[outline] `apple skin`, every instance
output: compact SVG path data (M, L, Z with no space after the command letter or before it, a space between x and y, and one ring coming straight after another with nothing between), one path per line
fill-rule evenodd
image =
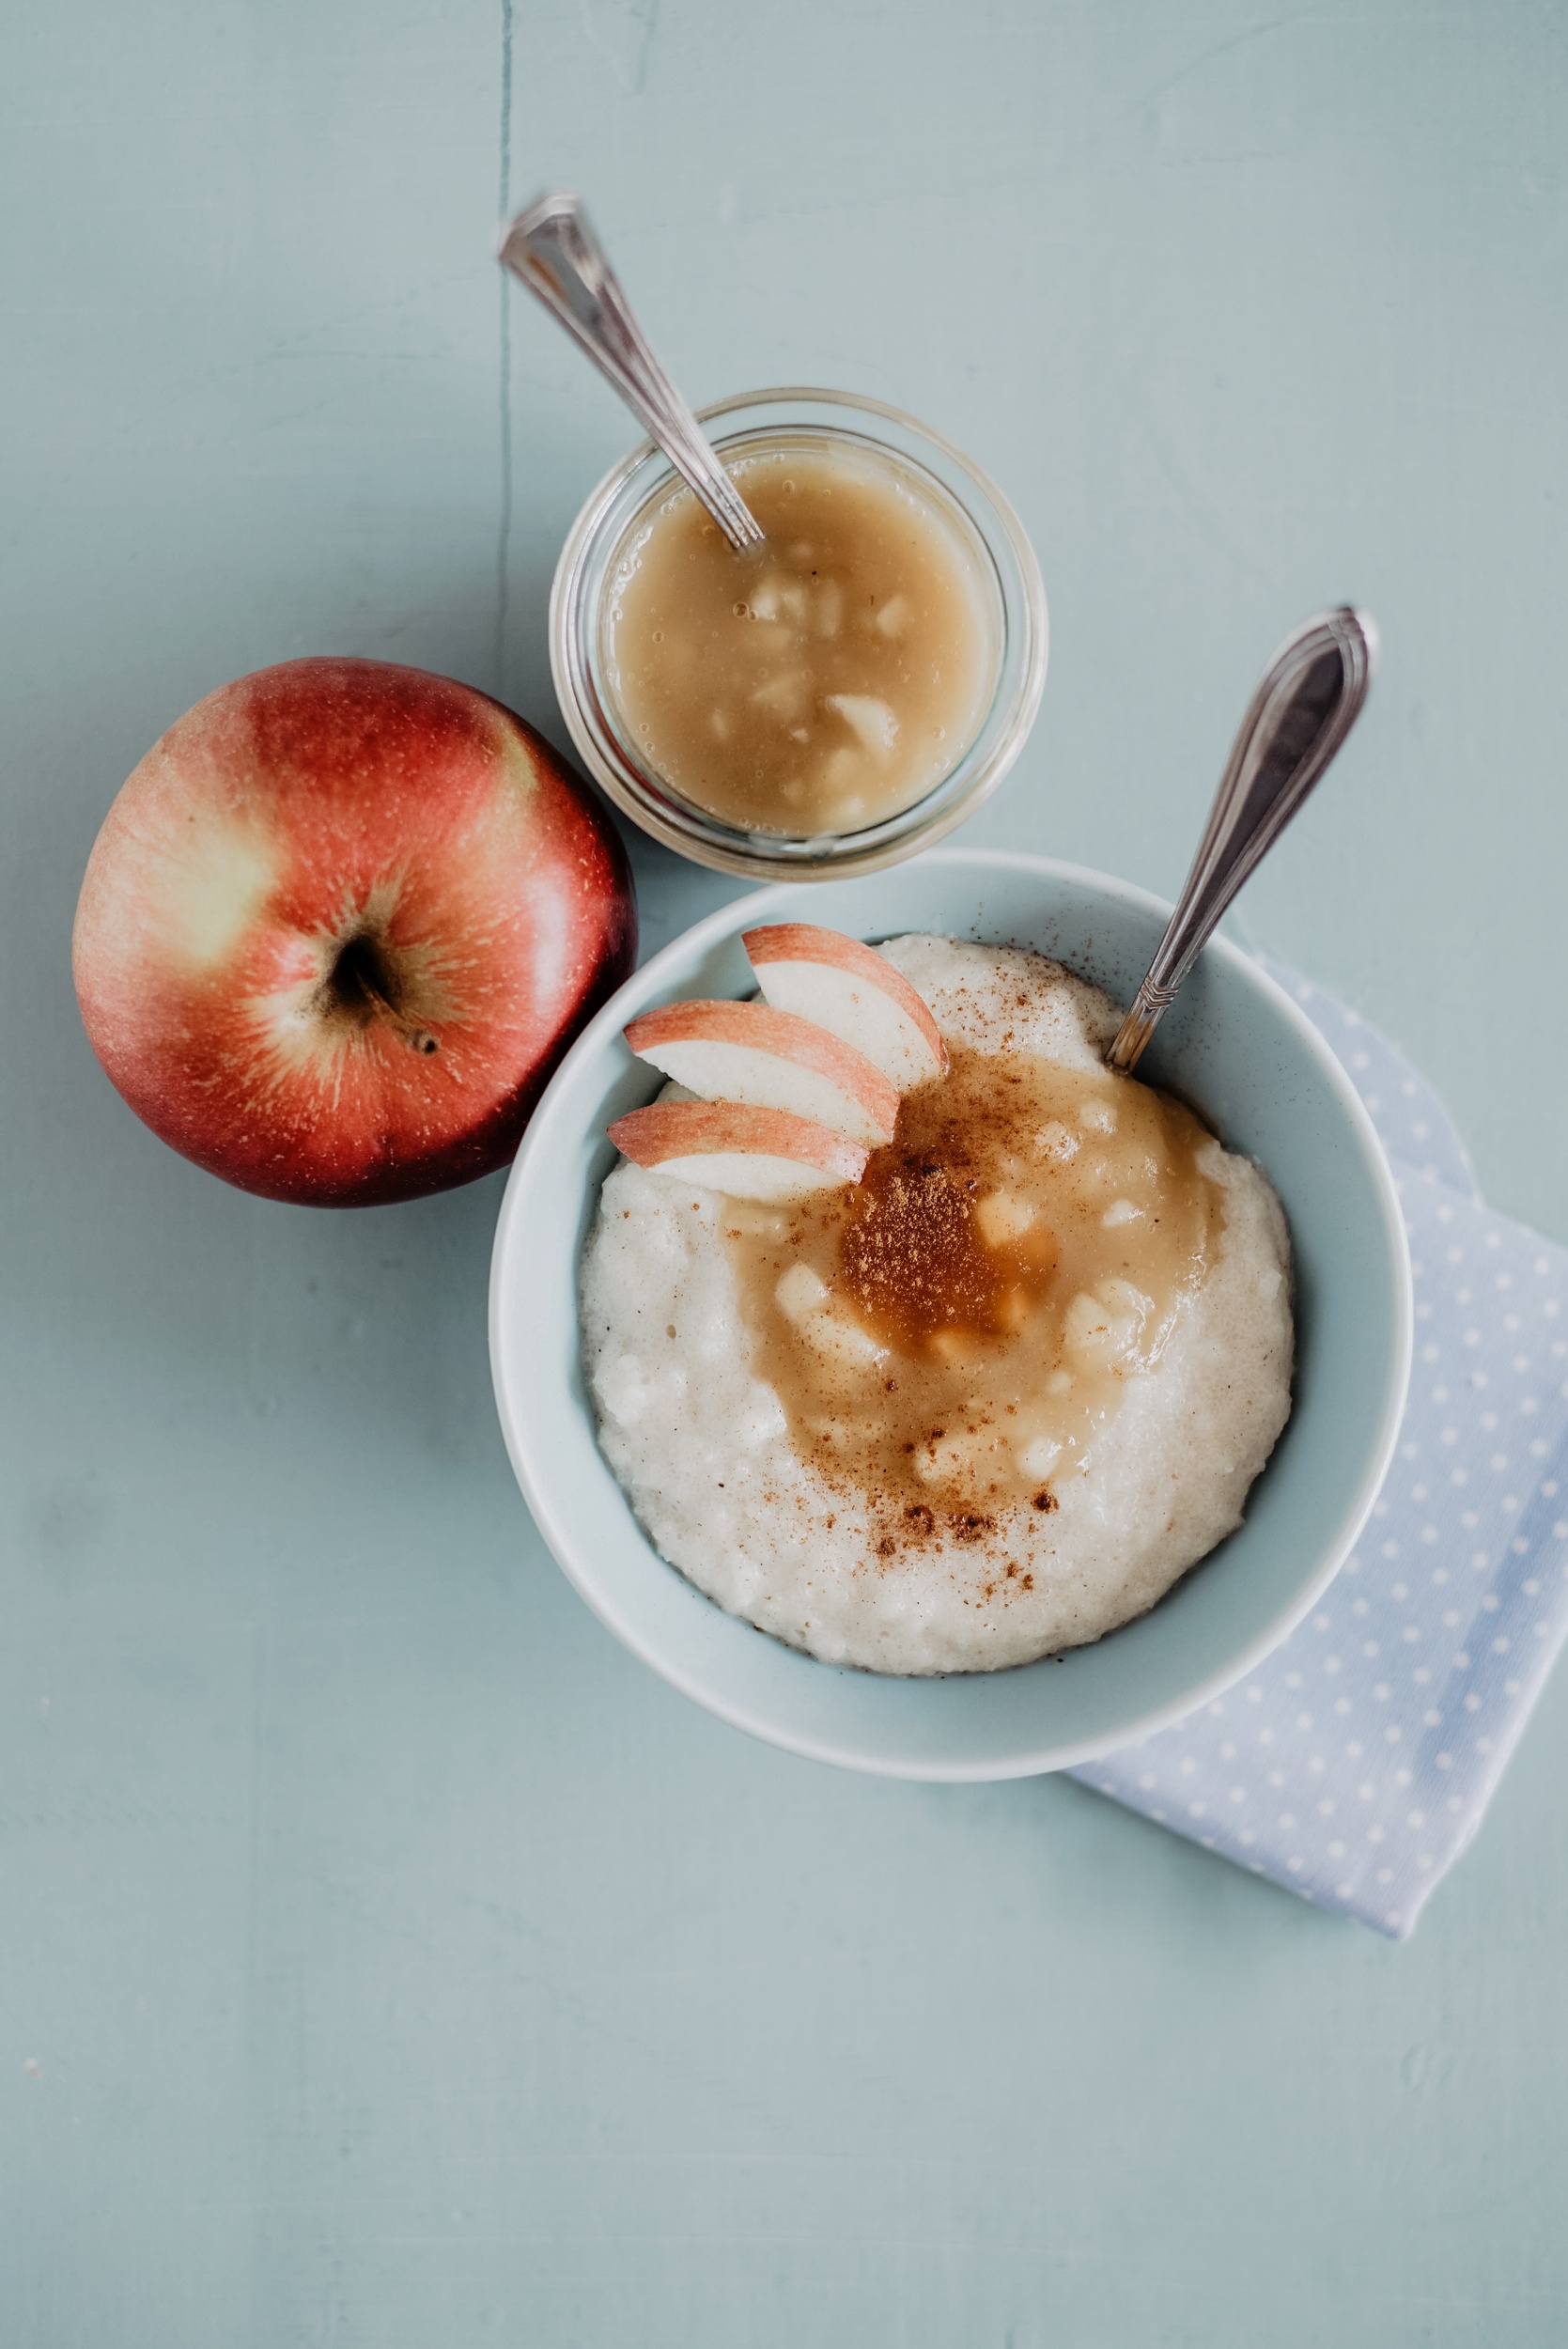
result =
M681 1183L706 1186L735 1197L783 1202L825 1188L857 1184L862 1179L869 1156L868 1147L833 1128L780 1109L719 1100L693 1099L676 1103L661 1100L626 1113L607 1129L609 1138L627 1159L651 1171L663 1171Z
M868 1059L901 1092L947 1073L950 1054L928 1005L899 971L875 949L841 932L807 924L783 924L747 931L741 937L767 1002L829 1030Z
M630 1050L703 1098L777 1108L834 1128L861 1143L881 1145L893 1141L898 1115L898 1092L874 1065L831 1032L757 1002L688 1000L644 1012L623 1033Z
M465 684L367 659L290 661L220 688L179 719L137 766L114 802L88 861L72 937L76 991L89 1039L109 1078L137 1114L171 1146L229 1182L267 1197L319 1206L385 1205L468 1182L510 1160L536 1100L574 1034L634 967L637 927L630 872L613 825L547 743L513 713Z

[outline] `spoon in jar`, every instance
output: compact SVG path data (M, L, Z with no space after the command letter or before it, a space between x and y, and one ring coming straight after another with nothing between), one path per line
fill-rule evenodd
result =
M1243 720L1183 891L1157 954L1106 1056L1110 1067L1130 1073L1221 916L1332 762L1364 705L1378 653L1377 627L1369 614L1346 606L1315 616L1287 638L1266 668Z
M559 191L544 193L513 218L504 231L499 249L500 261L544 303L608 379L738 552L764 543L764 535L680 393L665 372L638 324L578 196Z

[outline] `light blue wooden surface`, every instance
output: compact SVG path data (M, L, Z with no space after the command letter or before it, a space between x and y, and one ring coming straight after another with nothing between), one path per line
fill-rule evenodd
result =
M708 0L98 0L5 19L1 577L5 1032L0 1638L0 2331L20 2349L425 2349L489 2342L590 2349L1380 2349L1564 2339L1568 1688L1550 1692L1479 1843L1404 1949L1331 1921L1063 1781L935 1791L843 1778L748 1744L655 1683L602 1634L545 1558L509 1480L489 1399L483 1307L496 1182L407 1209L320 1216L241 1198L166 1153L109 1093L74 1019L67 936L80 868L113 790L162 725L222 678L306 649L381 654L471 677L554 730L541 630L552 556L583 490L629 437L613 402L489 259L499 208L551 177L583 186L675 371L695 397L792 379L868 389L929 416L996 471L1036 537L1053 605L1053 673L1028 763L965 837L1063 852L1173 890L1244 694L1276 638L1318 602L1355 594L1383 620L1388 661L1358 741L1245 904L1249 934L1324 976L1406 1044L1453 1103L1492 1200L1568 1237L1561 954L1568 27L1561 7L1470 0L1427 8L810 0L766 12ZM641 855L650 943L719 897L723 883Z

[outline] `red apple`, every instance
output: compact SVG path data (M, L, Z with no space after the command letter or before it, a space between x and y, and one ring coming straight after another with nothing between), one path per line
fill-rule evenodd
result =
M120 791L94 845L78 906L72 951L79 1003L93 1049L123 1097L163 1140L216 1174L264 1196L323 1206L370 1205L405 1199L471 1180L509 1160L538 1094L575 1033L633 967L637 924L626 856L608 820L545 741L505 708L467 685L365 659L312 659L281 663L217 690L182 717L142 760Z

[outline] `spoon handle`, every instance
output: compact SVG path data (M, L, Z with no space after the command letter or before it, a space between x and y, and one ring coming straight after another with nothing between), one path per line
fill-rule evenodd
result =
M737 551L762 543L764 536L683 397L666 374L637 322L602 247L576 194L548 191L515 216L505 231L499 251L502 262L548 307L613 384Z
M1289 636L1267 666L1242 722L1185 886L1158 950L1106 1058L1112 1068L1130 1072L1210 935L1237 893L1306 800L1338 752L1364 705L1378 650L1377 630L1370 615L1346 606L1316 616Z

